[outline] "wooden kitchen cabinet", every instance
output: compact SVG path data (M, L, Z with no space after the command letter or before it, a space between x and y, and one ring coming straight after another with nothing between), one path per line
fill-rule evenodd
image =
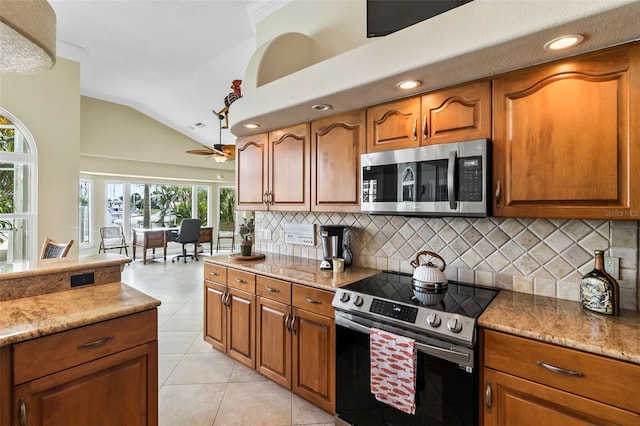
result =
M155 309L11 345L13 398L12 425L46 425L113 424L148 425L157 424L158 361L157 354L157 313Z
M436 91L422 96L421 113L423 117L422 124L422 145L458 142L468 140L491 138L491 81L480 81L451 88Z
M204 340L211 344L214 348L225 353L250 368L255 368L255 275L242 271L222 267L205 262L204 270L205 278L204 286L205 292L204 299L205 303L204 312ZM220 283L223 277L227 280L225 284ZM212 272L218 275L211 276Z
M311 211L338 212L360 212L360 154L366 152L366 116L363 110L325 118L311 123Z
M421 135L422 128L421 119L421 104L419 96L380 105L370 107L366 109L367 131L367 152L375 152L416 147L420 146L422 138Z
M335 413L335 329L331 304L334 293L266 277L258 276L258 296L256 369L271 380L290 389L296 394L331 413Z
M435 91L424 95L367 108L367 152L383 151L415 147L427 145L487 138L491 138L491 81L480 81Z
M238 138L236 145L236 198L237 208L243 210L304 211L310 211L310 125L306 123L272 131L268 133Z
M637 402L637 386L640 381L640 366L541 342L484 329L482 335L484 352L482 415L485 426L500 425L566 424L577 425L640 425L640 407ZM538 363L562 369L554 372Z
M266 197L269 188L268 179L268 133L260 134L237 138L236 143L236 200L237 208L241 210L267 210Z
M494 216L599 219L638 219L640 206L640 180L636 179L634 165L640 162L640 119L637 108L633 108L634 100L640 99L640 47L623 46L509 74L494 80L493 95Z
M256 370L273 381L287 388L291 389L291 322L292 318L291 297L291 283L285 281L258 275L256 279L257 306L256 323Z
M331 413L335 413L335 325L333 319L333 310L331 303L334 293L300 285L294 284L292 297L293 305L292 340L293 365L292 384L292 390L298 395L308 400L317 406Z

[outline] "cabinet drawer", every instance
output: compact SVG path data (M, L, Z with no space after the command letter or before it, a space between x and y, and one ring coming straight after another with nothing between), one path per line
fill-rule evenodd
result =
M227 285L234 288L239 289L243 291L255 294L256 288L256 276L255 274L237 270L229 268L227 274Z
M165 242L165 238L164 231L162 232L151 232L147 233L147 246L150 247L163 247Z
M210 281L215 282L219 284L226 285L227 279L227 269L226 267L213 264L205 262L204 265L204 279Z
M488 330L484 330L484 354L485 366L536 382L625 409L638 412L637 388L640 381L640 366L625 362L533 340ZM583 376L571 375L561 372L554 372L538 364L539 362L568 371L581 372Z
M291 283L286 281L280 280L258 275L256 279L256 293L260 296L287 304L287 305L291 304Z
M328 317L333 318L334 314L333 308L331 304L334 296L333 292L326 291L301 285L294 284L292 302L293 306Z
M86 326L20 343L13 345L13 384L16 385L66 369L71 367L116 353L157 339L157 309L147 311Z

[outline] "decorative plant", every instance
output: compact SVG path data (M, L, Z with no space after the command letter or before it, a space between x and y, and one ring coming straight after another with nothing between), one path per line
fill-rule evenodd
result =
M242 221L244 222L239 226L239 233L243 241L252 241L253 239L253 235L255 227L254 219L252 218L247 224L246 219Z

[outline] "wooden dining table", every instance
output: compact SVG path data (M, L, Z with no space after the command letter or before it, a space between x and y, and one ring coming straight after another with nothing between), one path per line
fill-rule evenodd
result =
M178 232L179 228L175 227L167 227L163 228L136 228L132 229L132 242L133 260L136 261L136 247L141 248L143 253L143 264L146 264L147 258L147 250L152 249L152 260L155 256L156 249L162 249L163 252L162 257L164 262L166 262L167 245L169 241L173 241L173 236ZM200 231L199 244L210 243L210 253L212 256L213 236L213 227L201 227Z

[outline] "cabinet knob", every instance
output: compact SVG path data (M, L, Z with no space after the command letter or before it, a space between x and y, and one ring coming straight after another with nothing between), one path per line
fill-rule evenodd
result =
M501 189L501 185L500 181L497 181L496 184L495 194L496 208L500 208Z

